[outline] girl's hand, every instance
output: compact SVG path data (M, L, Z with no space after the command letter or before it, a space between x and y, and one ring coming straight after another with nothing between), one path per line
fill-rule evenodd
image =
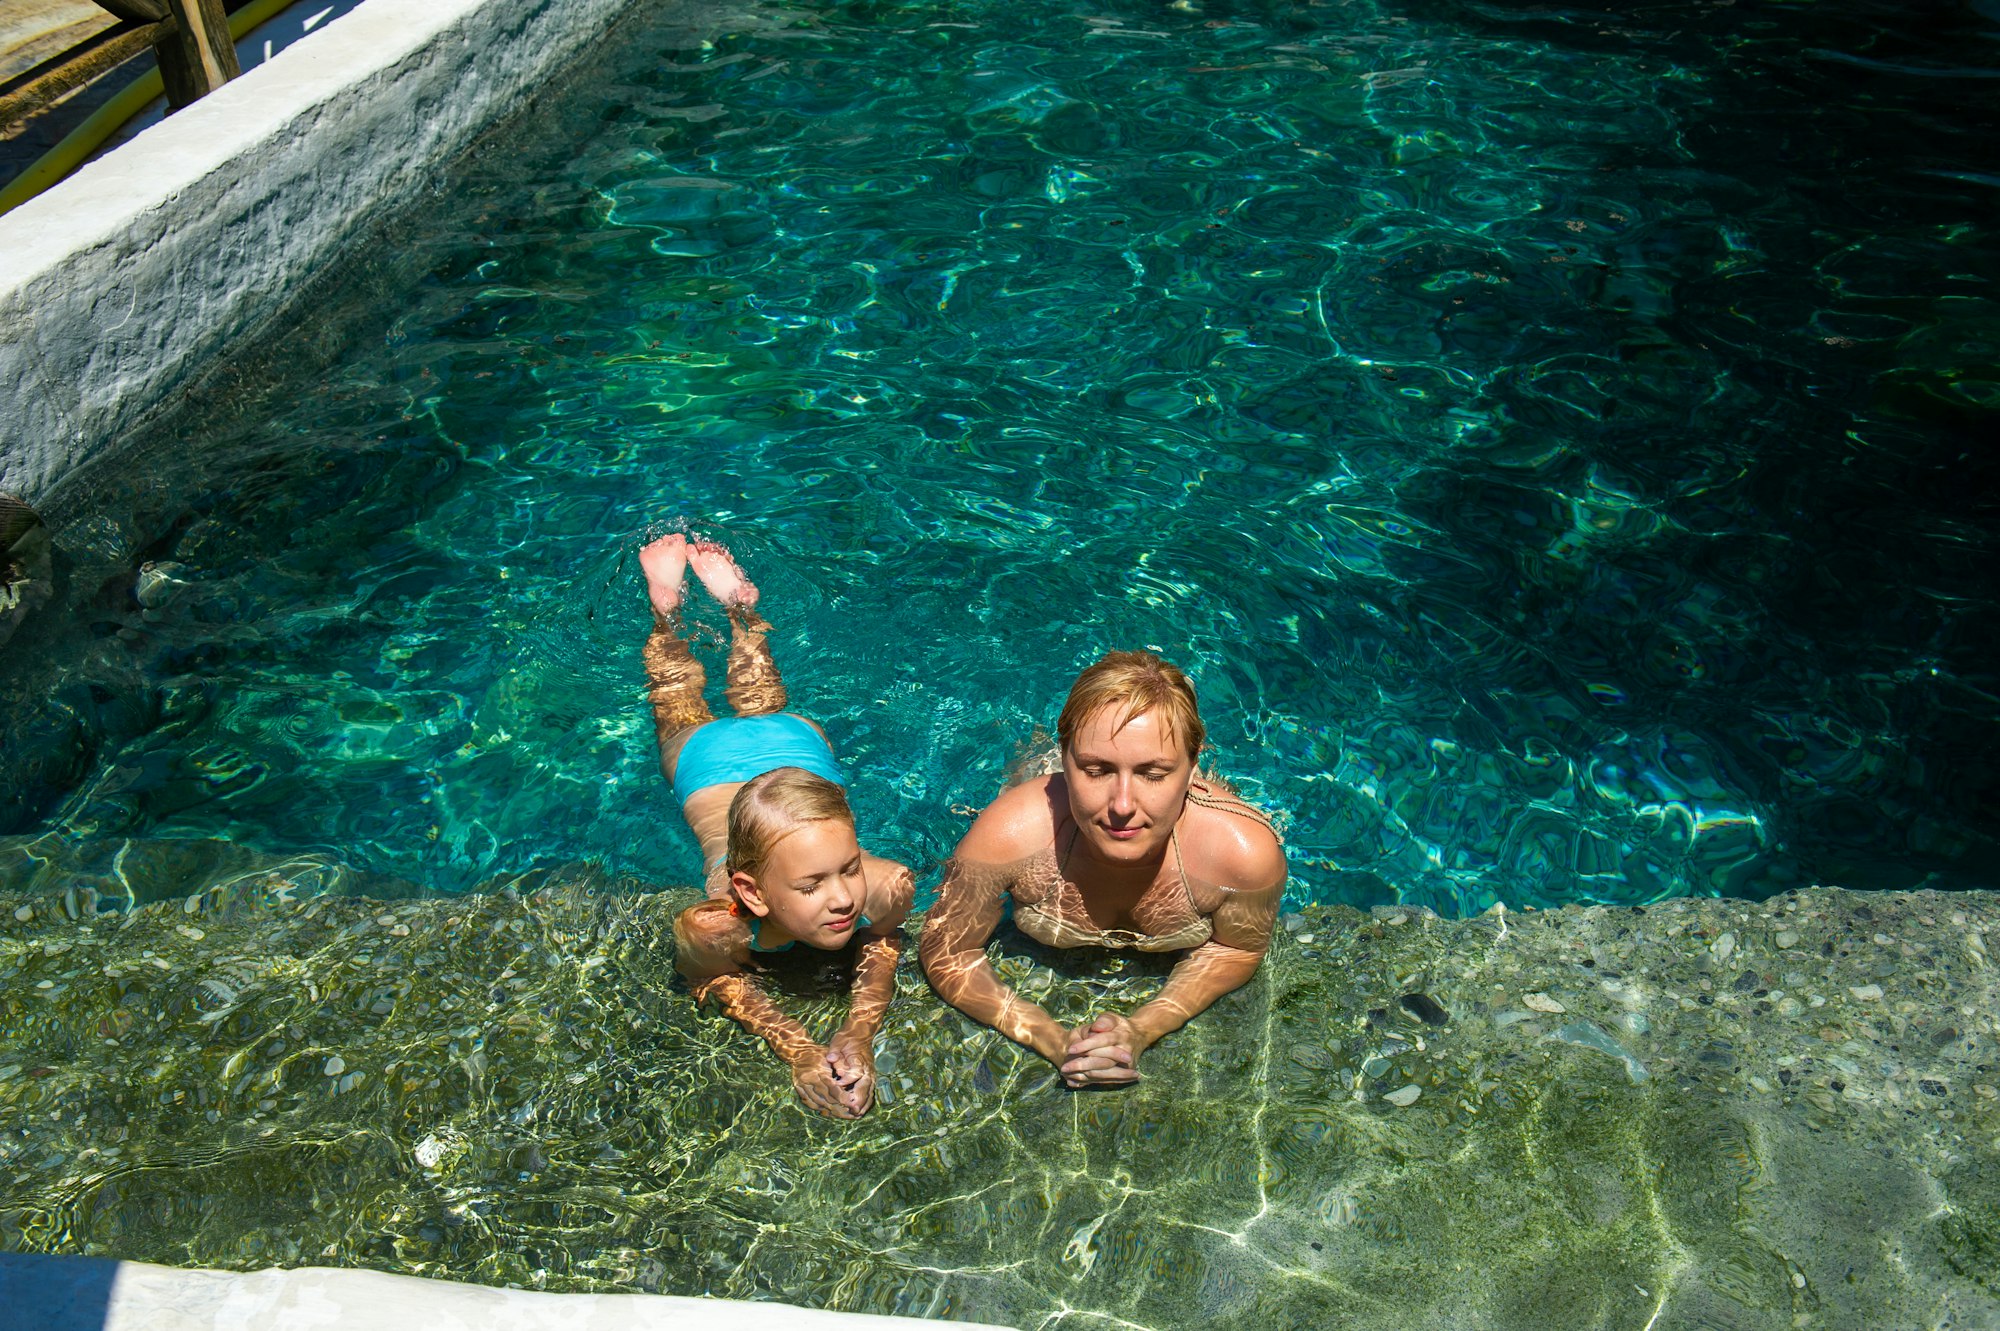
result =
M806 1106L816 1112L831 1118L850 1119L858 1117L861 1111L850 1106L844 1086L835 1079L833 1064L829 1062L827 1049L812 1044L791 1059L794 1089Z
M1128 1084L1141 1078L1136 1066L1137 1056L1145 1047L1129 1019L1116 1013L1105 1013L1070 1032L1067 1049L1059 1066L1065 1085L1073 1089Z
M871 1107L876 1078L871 1040L842 1031L829 1042L825 1058L845 1104L857 1118Z

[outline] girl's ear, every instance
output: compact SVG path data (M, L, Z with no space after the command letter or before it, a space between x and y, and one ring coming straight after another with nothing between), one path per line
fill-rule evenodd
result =
M730 878L730 886L746 909L759 918L767 916L771 907L764 899L756 879L748 873L740 870L733 873Z

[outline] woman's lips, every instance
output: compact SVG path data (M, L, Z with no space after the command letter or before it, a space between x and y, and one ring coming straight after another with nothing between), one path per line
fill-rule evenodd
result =
M1106 826L1104 830L1109 837L1119 840L1130 840L1140 835L1144 828L1137 827L1116 828Z

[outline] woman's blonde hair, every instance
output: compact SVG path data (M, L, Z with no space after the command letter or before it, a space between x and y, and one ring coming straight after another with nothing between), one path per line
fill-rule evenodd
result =
M1205 741L1205 727L1199 716L1194 688L1183 671L1149 651L1112 651L1081 672L1074 683L1056 724L1062 752L1070 752L1080 729L1087 719L1106 706L1121 707L1117 724L1120 729L1139 714L1156 711L1169 738L1181 741L1191 761L1196 760Z
M799 767L774 768L745 783L732 798L728 814L728 850L726 866L730 873L742 872L757 876L777 843L803 823L838 819L852 825L854 817L842 786Z

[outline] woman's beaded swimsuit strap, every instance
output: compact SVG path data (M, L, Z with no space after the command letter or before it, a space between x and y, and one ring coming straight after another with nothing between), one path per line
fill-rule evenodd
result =
M1178 821L1170 833L1170 843L1176 862L1177 872L1186 902L1191 913L1200 919L1200 912L1194 901L1193 894L1178 841Z
M1282 837L1269 815L1233 794L1214 794L1204 785L1198 782L1190 785L1186 800L1201 807L1234 814L1251 819L1267 829L1282 843Z

